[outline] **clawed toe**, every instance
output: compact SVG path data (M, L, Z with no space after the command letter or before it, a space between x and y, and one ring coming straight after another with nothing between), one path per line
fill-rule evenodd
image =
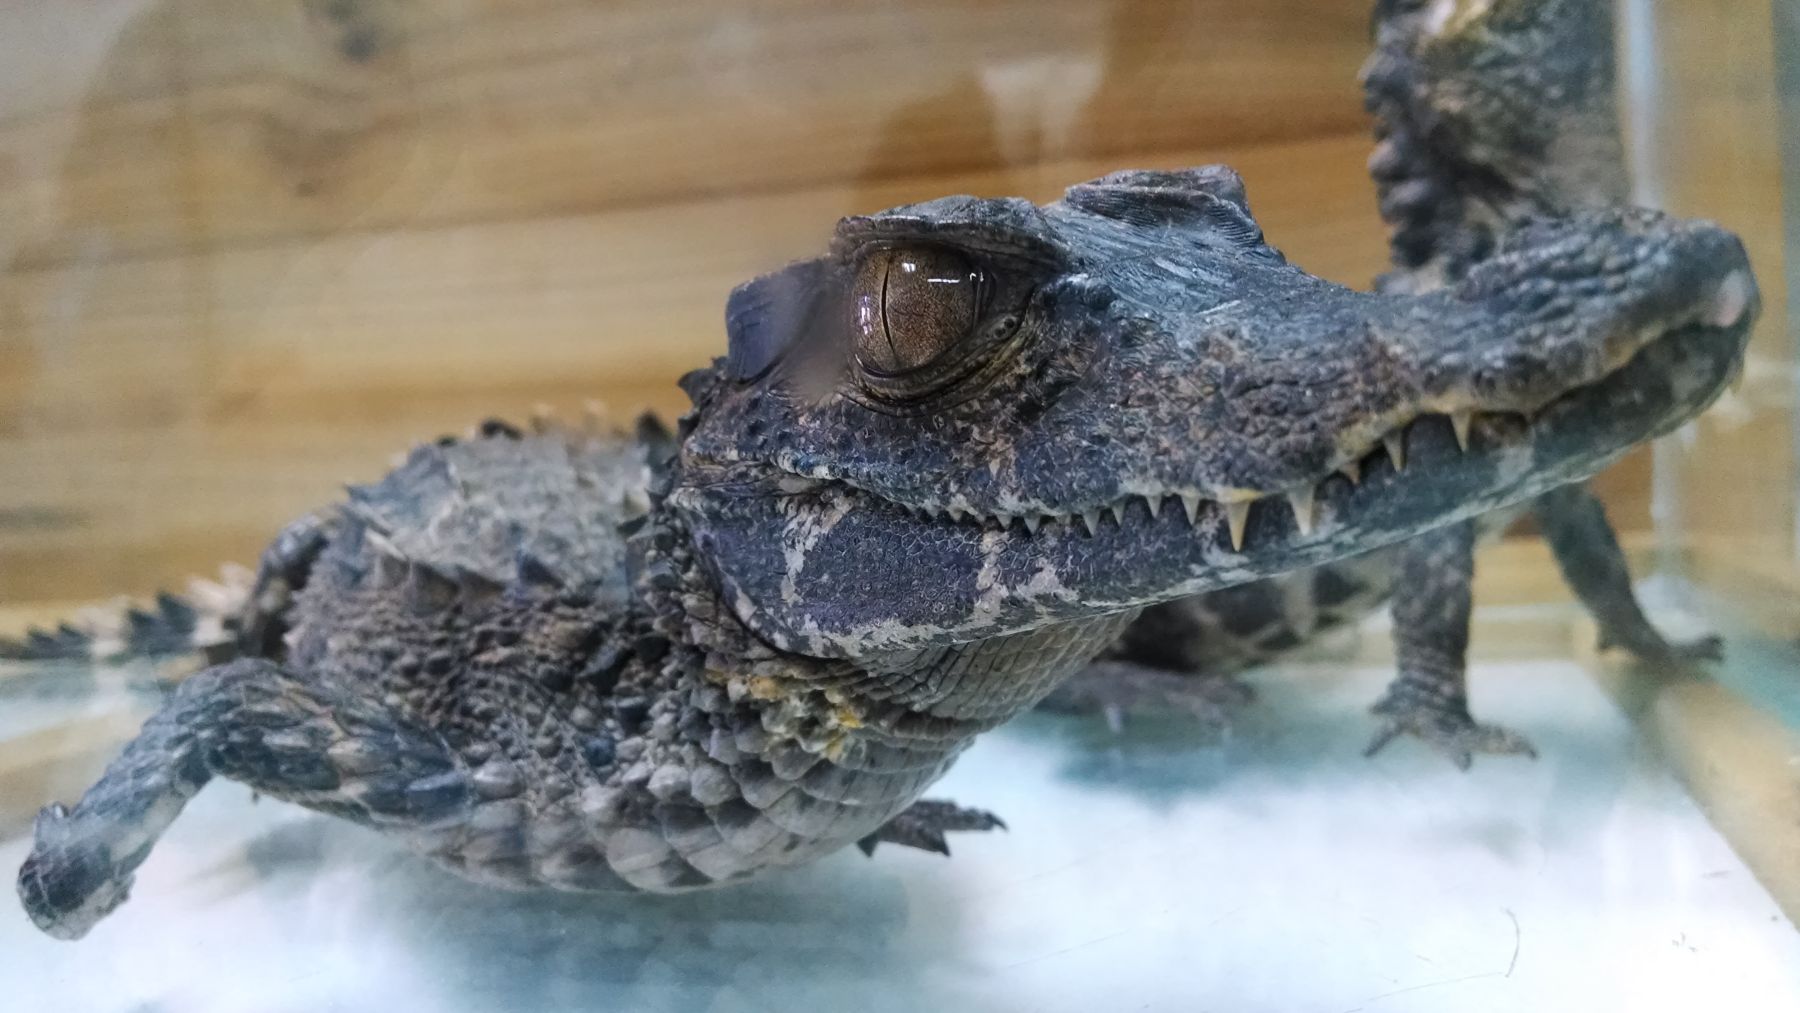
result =
M1626 649L1639 660L1650 664L1671 665L1675 666L1722 660L1724 655L1724 640L1716 635L1707 635L1684 641L1668 642L1657 638L1654 643L1638 645L1602 638L1599 645L1602 650L1618 647Z
M857 846L866 855L872 855L878 844L884 842L916 848L947 856L951 854L945 833L959 831L984 831L1007 828L1005 822L989 811L961 806L946 800L923 799L917 802L877 830L858 841Z
M1372 756L1396 738L1404 734L1418 739L1447 757L1460 769L1469 770L1475 755L1520 755L1535 759L1538 753L1526 737L1502 727L1476 723L1465 710L1438 710L1422 707L1401 709L1378 706L1375 711L1384 716L1384 720L1364 752L1364 756Z
M1724 651L1723 639L1715 634L1701 637L1669 645L1669 653L1675 660L1687 662L1715 662L1723 659Z
M19 870L16 887L22 905L38 928L55 938L71 940L84 936L96 923L126 899L132 881L129 873L122 874L101 849L66 831L71 818L69 811L58 803L40 810L36 823L36 845Z

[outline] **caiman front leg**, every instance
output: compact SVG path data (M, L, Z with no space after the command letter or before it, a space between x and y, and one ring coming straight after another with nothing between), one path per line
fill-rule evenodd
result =
M1466 521L1413 538L1403 547L1392 609L1398 674L1372 710L1384 720L1365 753L1372 755L1402 733L1416 736L1450 758L1459 768L1468 769L1475 753L1537 755L1526 739L1506 729L1475 723L1469 711L1466 686L1466 660L1470 626L1475 525Z
M1583 485L1569 485L1541 496L1534 504L1534 510L1564 578L1599 625L1600 647L1620 646L1648 663L1673 664L1720 659L1723 642L1715 635L1679 643L1669 642L1646 618L1636 598L1626 561L1601 502Z
M465 820L476 799L469 779L439 735L402 721L373 698L298 679L265 660L241 660L207 670L184 681L73 809L51 804L40 812L35 825L35 846L19 872L17 888L26 911L40 928L56 938L77 939L127 897L135 871L185 804L215 775L239 781L262 793L367 824L417 829Z

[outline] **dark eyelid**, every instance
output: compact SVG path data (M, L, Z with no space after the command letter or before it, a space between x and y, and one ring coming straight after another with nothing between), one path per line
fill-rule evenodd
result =
M929 248L946 249L960 254L990 274L1001 271L1041 275L1050 273L1062 265L1062 258L1035 254L1031 251L999 243L961 237L947 231L924 235L913 229L896 228L890 235L875 229L857 237L857 242L838 247L833 253L841 264L852 271L867 257L880 250L899 250Z
M1068 266L1068 251L1060 236L1039 207L1022 198L982 198L960 195L897 208L871 215L847 217L839 222L832 243L832 254L844 260L853 260L860 249L869 243L928 243L951 246L970 253L1053 270Z

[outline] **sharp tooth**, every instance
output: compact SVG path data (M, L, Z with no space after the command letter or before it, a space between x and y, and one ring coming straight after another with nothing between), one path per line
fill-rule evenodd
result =
M1287 497L1295 515L1296 525L1301 535L1310 537L1314 528L1315 491L1311 484L1288 492Z
M1125 509L1125 503L1122 501L1111 504L1109 510L1116 524L1122 527Z
M1196 522L1202 499L1198 494L1182 493L1181 498L1186 516L1190 526Z
M1014 520L1014 515L1002 512L995 515L996 518L1002 530L1009 528Z
M1143 498L1145 499L1151 518L1155 519L1160 513L1164 498L1164 494L1146 494Z
M1397 429L1383 437L1383 443L1396 471L1400 471L1405 468L1404 433Z
M1359 462L1352 461L1339 466L1338 472L1343 475L1353 484L1359 484L1361 477L1361 467Z
M1466 410L1450 412L1450 418L1458 445L1461 451L1466 453L1469 448L1470 433L1473 417L1473 412Z
M965 518L966 514L962 509L955 507L948 507L946 511L953 521L960 522Z
M1023 522L1029 533L1036 534L1042 522L1042 518L1036 515L1027 514L1023 516Z
M1096 535L1099 522L1100 514L1098 510L1090 510L1082 514L1083 521L1090 536Z
M1251 504L1249 500L1238 500L1225 503L1228 517L1228 527L1234 551L1241 550L1243 545L1244 536Z

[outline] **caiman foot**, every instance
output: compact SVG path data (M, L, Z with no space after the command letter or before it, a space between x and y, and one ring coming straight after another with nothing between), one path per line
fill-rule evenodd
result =
M131 871L112 861L107 848L98 843L99 835L82 832L64 806L51 804L39 813L35 826L37 845L18 873L17 892L28 915L41 930L56 938L70 940L79 938L127 898L132 881Z
M1536 750L1525 737L1502 727L1476 723L1463 703L1390 692L1371 709L1384 720L1364 752L1364 756L1372 756L1402 734L1417 738L1448 758L1460 769L1469 770L1474 755L1520 755L1536 759Z
M1724 651L1724 640L1716 635L1708 635L1685 641L1670 642L1658 637L1650 643L1631 643L1615 637L1609 637L1602 633L1597 646L1603 651L1616 648L1627 650L1641 662L1653 665L1676 667L1703 662L1716 662L1722 660Z
M945 834L952 831L983 831L1007 828L1000 818L985 810L961 807L947 800L921 799L869 835L860 840L856 846L866 855L872 855L877 845L884 842L911 847L948 856L950 851Z
M1238 710L1255 698L1253 689L1232 676L1181 672L1155 668L1129 662L1101 660L1091 664L1058 687L1039 706L1060 713L1102 713L1115 729L1121 728L1126 717L1147 717L1177 714L1188 716L1211 728L1224 728Z

